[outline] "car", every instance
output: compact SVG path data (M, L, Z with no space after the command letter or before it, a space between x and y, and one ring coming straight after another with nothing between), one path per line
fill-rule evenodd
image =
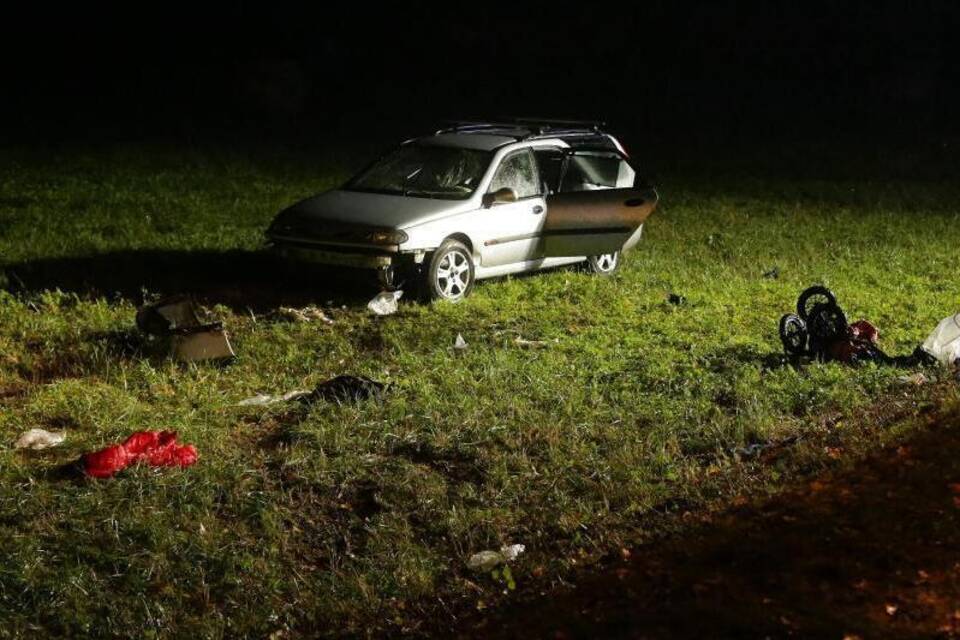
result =
M620 142L595 122L517 119L500 122L458 122L428 135L408 140L368 166L339 188L303 200L278 213L266 232L268 242L285 260L376 270L382 288L415 288L430 298L456 302L468 296L477 280L579 263L593 273L612 274L620 265L622 253L639 243L644 223L657 207L659 195L631 161Z

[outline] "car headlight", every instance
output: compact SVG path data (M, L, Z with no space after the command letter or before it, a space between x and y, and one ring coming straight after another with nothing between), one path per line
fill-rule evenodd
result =
M392 245L398 245L408 241L408 236L403 230L395 230L387 229L385 230L377 230L367 235L367 239L373 244Z

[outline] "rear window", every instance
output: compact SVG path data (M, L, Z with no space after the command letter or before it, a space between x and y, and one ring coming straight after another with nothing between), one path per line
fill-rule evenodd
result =
M617 188L628 188L634 186L636 174L632 167L619 154L608 152L576 152L569 156L561 187L561 192L570 192Z

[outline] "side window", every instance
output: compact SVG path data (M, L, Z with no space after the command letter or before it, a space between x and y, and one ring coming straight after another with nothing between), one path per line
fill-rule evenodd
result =
M633 187L636 179L636 174L632 167L618 154L607 152L580 152L570 155L563 179L561 192L571 192L604 189Z
M489 187L489 191L492 192L505 187L513 189L518 199L534 196L540 194L540 188L538 184L538 177L532 155L527 149L508 156L502 161Z
M547 193L554 193L559 191L564 159L564 152L559 149L535 149L534 154L541 179Z

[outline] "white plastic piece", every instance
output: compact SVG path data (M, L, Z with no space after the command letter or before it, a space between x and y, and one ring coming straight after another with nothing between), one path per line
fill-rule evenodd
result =
M468 348L468 344L463 337L459 332L456 337L454 345L454 349L459 350L465 350Z
M502 564L508 563L514 560L525 551L525 545L519 544L501 546L500 551L487 550L479 552L471 556L467 563L468 568L472 570L483 571L489 571Z
M25 449L40 450L61 445L65 440L66 435L62 432L52 432L37 428L26 431L22 434L15 443L15 448L20 449Z
M397 302L403 295L403 290L398 290L390 292L386 291L380 293L371 300L367 306L375 315L382 316L391 315L397 312L398 308Z
M282 402L287 402L310 394L310 391L304 390L294 390L280 396L276 396L267 394L260 394L244 399L237 403L237 406L267 406Z
M956 365L960 359L960 312L942 320L922 345L922 349L938 360L943 366L948 367Z

